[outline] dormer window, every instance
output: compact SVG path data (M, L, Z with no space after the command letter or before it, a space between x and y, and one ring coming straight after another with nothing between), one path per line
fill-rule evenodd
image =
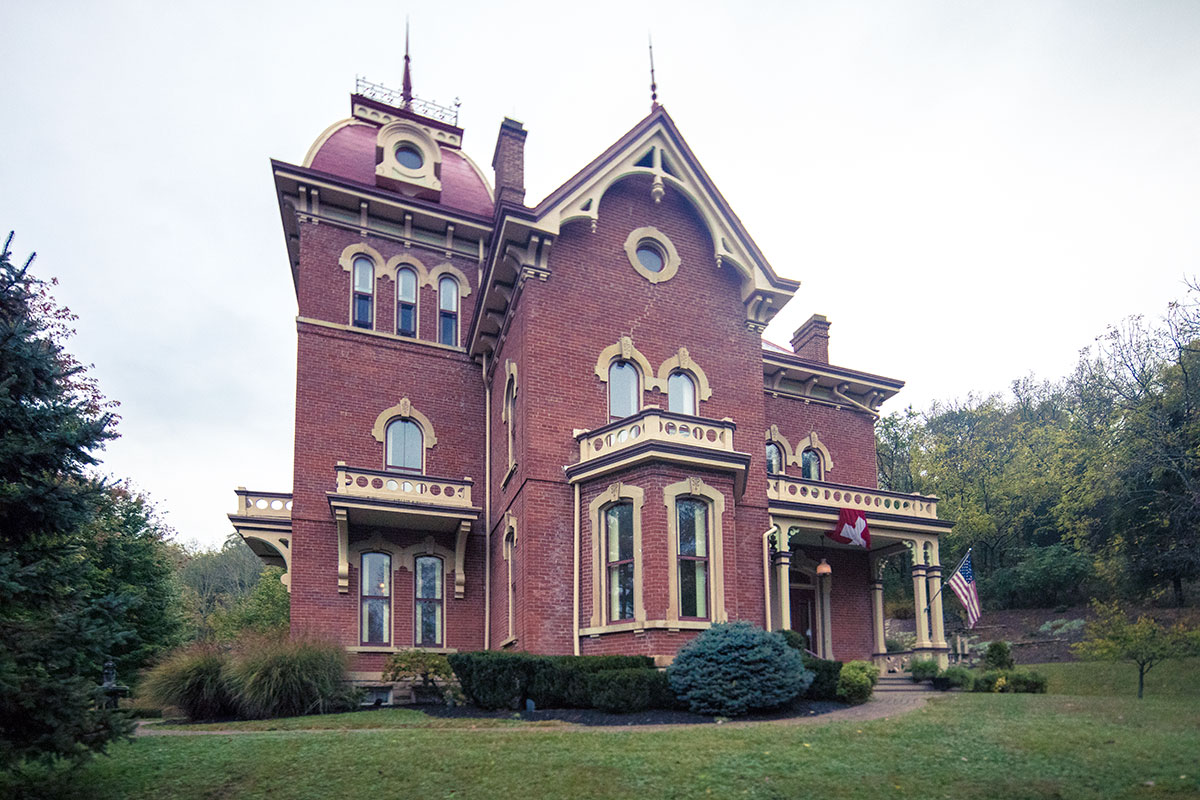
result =
M419 149L409 143L404 143L395 148L396 160L401 166L411 170L419 170L424 164L424 157Z
M436 201L440 199L442 188L440 174L442 160L440 146L427 128L407 120L396 120L383 125L379 130L376 141L376 183L381 187L407 196L428 199Z

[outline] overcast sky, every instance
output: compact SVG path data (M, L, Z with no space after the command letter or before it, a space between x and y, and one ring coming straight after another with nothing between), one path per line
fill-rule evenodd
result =
M347 113L356 74L400 86L405 14L411 17L415 93L445 103L461 97L466 152L488 169L499 122L511 115L527 125L527 202L535 204L649 112L646 36L654 35L659 95L699 158L776 270L803 285L767 333L785 345L797 324L816 311L830 317L832 362L903 379L908 387L883 410L1004 389L1019 376L1059 377L1106 326L1134 313L1158 315L1200 268L1200 2L1056 2L518 3L218 2L74 3L46 0L0 4L0 228L16 230L16 257L38 251L36 273L61 279L55 295L81 317L71 349L94 368L105 395L121 402L121 438L107 447L104 469L149 491L184 540L214 547L229 533L235 486L290 491L294 397L296 307L268 158L300 163L314 138Z

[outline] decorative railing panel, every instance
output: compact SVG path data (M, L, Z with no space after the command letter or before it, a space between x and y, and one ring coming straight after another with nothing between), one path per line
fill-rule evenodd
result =
M832 510L848 508L926 519L937 519L937 498L913 494L904 494L772 475L768 485L768 500L798 502L828 507Z
M579 442L581 463L651 441L656 441L733 453L733 433L736 426L731 420L713 420L654 409L647 409L637 414L591 431L576 431L576 438Z
M291 493L265 492L252 491L239 487L236 491L238 498L238 508L236 515L240 516L287 520L291 518L292 498Z
M453 107L447 106L412 96L406 99L402 91L393 89L370 81L362 77L356 77L356 93L364 97L376 100L396 108L406 108L417 114L435 119L452 125L457 126L460 105L460 101L456 99Z
M352 468L340 463L337 467L337 484L336 493L356 497L467 508L472 508L471 495L472 482L470 478L454 479L412 475L362 468Z

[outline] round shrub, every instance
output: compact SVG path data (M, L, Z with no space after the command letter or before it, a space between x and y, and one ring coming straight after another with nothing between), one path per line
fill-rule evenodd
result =
M953 665L932 679L933 687L941 691L945 691L956 688L963 689L970 689L974 680L972 674L968 669Z
M940 670L935 659L924 659L922 660L915 660L910 663L909 670L911 674L911 678L914 683L932 679L937 676Z
M154 702L179 708L190 720L228 718L236 715L236 703L226 673L228 654L226 650L210 643L198 643L176 650L147 673L142 690Z
M869 673L863 670L850 668L856 662L851 662L843 666L838 680L837 695L841 701L852 705L866 703L870 698L873 691L873 682Z
M836 701L838 699L837 692L838 681L843 665L842 661L820 659L806 654L804 658L804 667L813 673L813 679L804 694L805 698L811 700Z
M743 714L753 709L778 707L794 699L808 687L812 680L812 673L805 669L800 652L788 646L781 635L767 632L747 621L715 624L680 650L668 674L671 689L693 712L731 716Z

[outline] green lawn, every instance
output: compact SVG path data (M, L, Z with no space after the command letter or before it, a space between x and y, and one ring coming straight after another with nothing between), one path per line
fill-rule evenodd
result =
M1137 697L1137 667L1131 663L1089 662L1069 662L1026 665L1019 665L1017 669L1028 669L1044 674L1048 680L1048 692L1052 694ZM1153 667L1146 676L1145 697L1187 697L1200 699L1200 657L1167 661Z
M468 729L506 727L557 727L566 723L551 721L525 722L518 719L503 719L437 718L408 708L389 708L377 710L273 719L191 724L174 722L152 723L157 729L191 731L235 730L242 731L346 730L365 730L419 728L464 728Z
M1200 697L1155 698L956 694L937 698L926 709L884 721L798 725L767 724L621 732L519 726L476 730L432 729L294 731L243 735L145 738L113 747L109 757L96 759L72 776L60 776L42 786L47 796L84 796L91 800L126 798L323 798L332 797L515 798L794 798L1065 798L1200 797Z

